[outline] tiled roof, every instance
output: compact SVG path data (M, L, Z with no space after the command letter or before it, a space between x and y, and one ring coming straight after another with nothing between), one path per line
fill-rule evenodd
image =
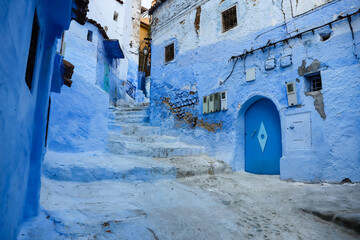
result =
M86 15L89 10L88 8L89 0L73 0L72 14L72 18L82 25L84 25L87 19Z

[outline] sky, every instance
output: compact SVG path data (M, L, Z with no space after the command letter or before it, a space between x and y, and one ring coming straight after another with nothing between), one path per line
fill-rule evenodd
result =
M145 7L149 9L151 6L151 4L152 0L142 0L141 4L144 8Z

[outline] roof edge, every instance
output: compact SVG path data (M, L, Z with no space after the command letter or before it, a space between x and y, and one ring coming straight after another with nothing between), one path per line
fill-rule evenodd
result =
M156 0L156 2L149 10L149 14L152 15L158 7L160 7L163 3L167 1L168 0Z

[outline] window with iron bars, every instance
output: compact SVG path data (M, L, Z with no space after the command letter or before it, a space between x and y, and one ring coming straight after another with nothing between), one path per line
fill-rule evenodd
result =
M174 60L174 54L175 56L174 52L175 48L174 50L174 43L171 44L165 47L165 63L169 62L173 60Z
M316 72L314 73L306 75L305 78L307 82L307 92L311 92L318 91L322 90L322 81L320 72Z
M225 32L237 26L237 10L236 6L234 6L230 8L221 13L222 17L222 26L223 32Z

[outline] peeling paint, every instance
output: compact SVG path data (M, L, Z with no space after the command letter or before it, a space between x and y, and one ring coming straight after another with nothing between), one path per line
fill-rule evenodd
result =
M196 13L196 17L194 22L195 30L196 34L199 35L200 26L201 10L201 6L199 6L198 8L197 6Z
M187 124L192 128L200 127L210 132L211 132L215 133L216 131L221 130L223 124L222 121L221 121L217 123L211 123L207 122L203 119L199 119L197 115L189 111L186 111L185 108L186 108L190 109L194 107L195 103L190 105L188 105L181 107L173 107L177 104L172 103L170 98L168 97L162 99L162 103L170 108L171 113L175 116L178 121L183 121Z
M306 60L304 60L303 59L302 64L298 69L298 73L300 76L304 76L307 73L317 72L319 69L321 64L317 59L313 61L310 66L306 67Z
M323 93L322 95L321 91L317 91L313 92L305 92L306 97L307 96L310 96L314 98L314 104L315 108L320 115L325 121L326 119L326 114L324 108Z

